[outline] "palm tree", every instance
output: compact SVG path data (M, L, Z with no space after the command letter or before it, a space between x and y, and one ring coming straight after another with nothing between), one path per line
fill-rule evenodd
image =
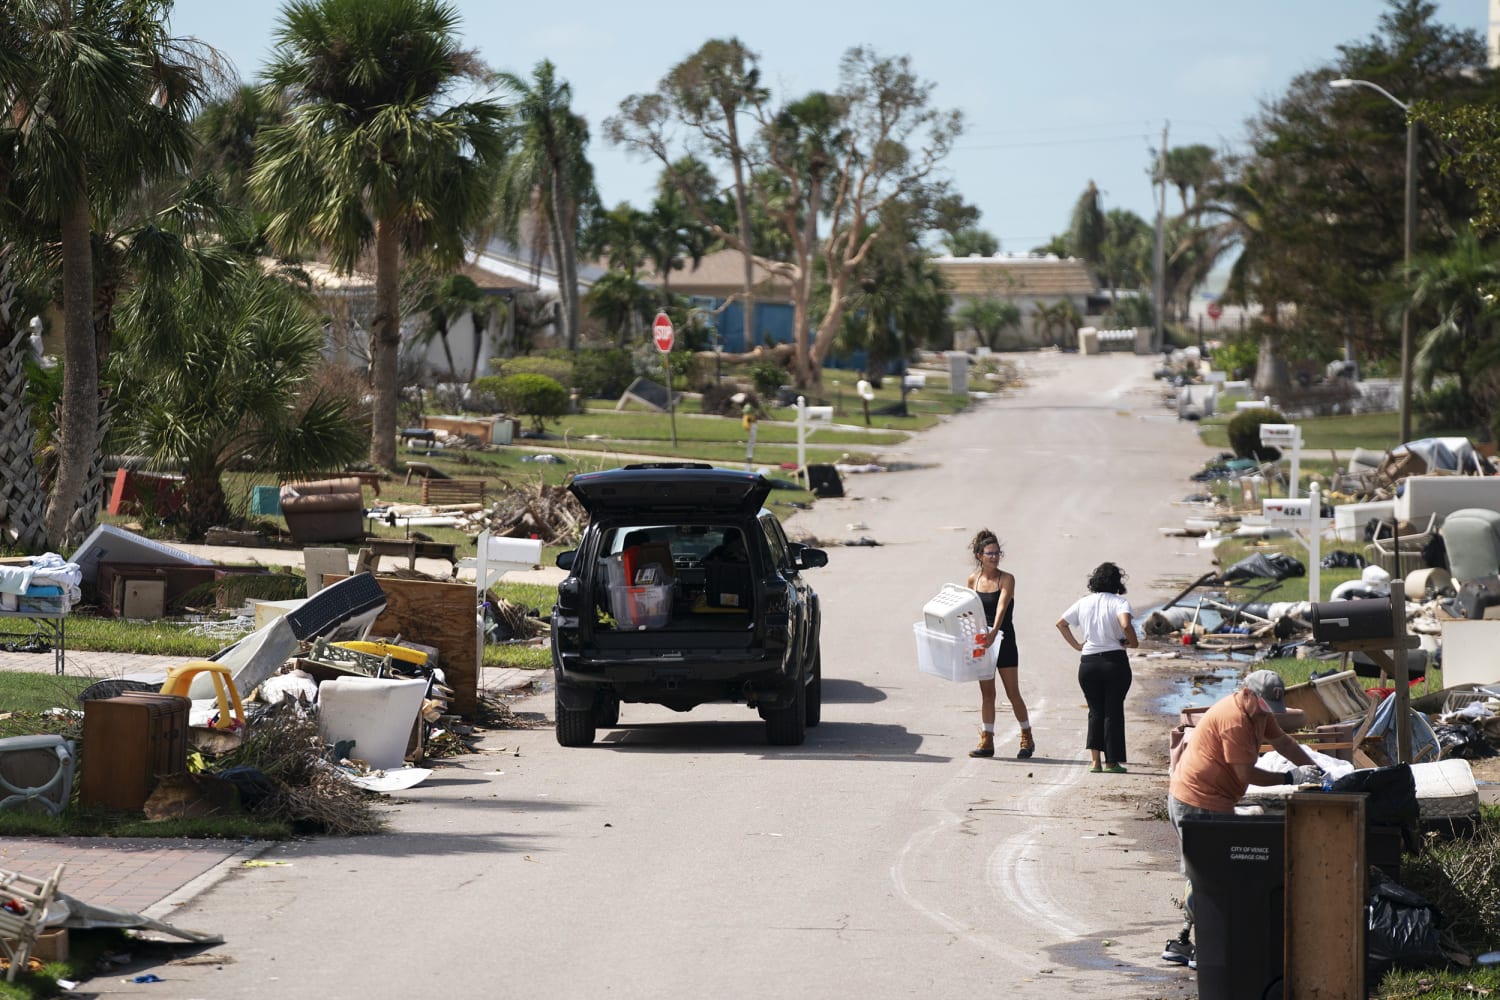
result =
M521 221L536 207L545 217L559 285L563 338L569 350L577 350L579 333L578 236L583 208L596 202L592 167L585 154L590 135L585 120L571 110L571 88L567 82L556 80L554 64L545 59L536 65L530 82L510 73L496 73L495 80L515 98L513 122L507 130L512 152L501 173L496 196L496 221L504 237L517 244Z
M992 350L1000 350L1004 333L1008 330L1018 328L1022 319L1019 307L1011 300L992 297L980 297L964 302L955 312L954 319L961 327L974 331L980 343Z
M49 545L59 549L74 540L75 525L91 526L94 514L84 500L101 435L100 346L96 341L92 219L108 216L145 183L182 169L193 150L189 120L206 93L205 68L215 63L212 50L193 41L173 38L167 33L168 0L12 0L0 10L0 156L8 177L9 197L29 218L54 233L60 259L64 346L64 376L54 478L45 520Z
M22 308L15 268L15 244L0 244L0 424L6 431L0 438L0 503L4 509L3 520L17 547L26 552L38 552L46 547L45 521L45 493L41 488L33 451L35 437L26 396L27 382L26 360L30 351L29 332L21 323Z
M487 214L491 178L503 152L503 106L490 99L446 103L455 90L484 75L474 56L459 47L457 11L439 0L293 0L283 10L267 80L288 109L284 123L263 130L251 179L252 193L269 214L266 234L279 249L292 254L308 246L326 248L335 267L348 273L370 247L374 248L375 306L371 332L372 419L369 460L384 468L395 464L400 333L400 270L402 254L423 254L439 265L455 266L462 260L466 238Z
M1482 383L1500 364L1500 312L1495 299L1500 290L1500 260L1493 248L1485 246L1472 230L1464 230L1446 253L1421 257L1413 262L1410 307L1418 314L1435 314L1439 321L1423 335L1413 362L1413 373L1425 389L1430 389L1436 376L1446 373L1454 374L1463 395L1481 405L1487 413L1493 410L1495 385Z
M1184 217L1192 212L1189 192L1200 192L1220 176L1220 168L1216 160L1216 151L1211 147L1199 144L1168 149L1165 159L1165 180L1178 190Z
M340 467L362 453L362 432L348 416L344 401L314 394L302 396L309 374L321 363L322 331L311 298L278 275L265 273L254 258L237 262L227 274L212 276L189 272L156 295L139 288L128 296L122 310L119 394L130 404L122 407L123 434L131 449L150 456L162 467L180 467L185 477L183 510L189 535L196 536L230 517L221 477L229 464L251 454L260 466L296 474Z
M683 203L682 196L672 187L658 192L647 217L649 225L642 232L643 250L661 277L661 300L663 307L671 305L670 279L673 271L683 269L687 258L695 271L713 239L707 228L700 224Z
M422 324L416 337L424 348L435 339L440 341L448 368L448 380L455 383L459 379L449 338L452 324L466 316L470 317L476 334L473 370L476 366L481 344L480 331L493 313L493 307L477 284L465 274L450 274L437 280L430 276L418 279L413 309L423 315Z

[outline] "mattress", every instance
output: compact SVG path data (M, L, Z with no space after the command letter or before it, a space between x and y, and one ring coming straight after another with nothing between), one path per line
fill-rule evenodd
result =
M1420 818L1424 822L1472 818L1477 815L1479 802L1477 787L1469 761L1459 758L1411 765ZM1236 813L1242 815L1278 814L1285 812L1285 799L1297 790L1290 786L1251 786L1236 808Z

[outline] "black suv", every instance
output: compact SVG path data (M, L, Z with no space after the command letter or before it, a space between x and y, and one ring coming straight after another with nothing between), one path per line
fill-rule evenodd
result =
M592 744L597 728L617 725L621 702L656 703L682 712L708 701L741 701L759 710L771 744L798 745L821 714L820 611L817 596L800 571L828 563L825 551L789 541L775 515L762 507L772 485L761 475L698 464L648 464L575 476L569 488L590 514L579 548L559 554L556 564L570 573L559 585L551 632L555 679L557 740L566 747Z

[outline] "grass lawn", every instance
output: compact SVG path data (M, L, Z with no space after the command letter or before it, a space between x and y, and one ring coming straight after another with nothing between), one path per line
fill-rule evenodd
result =
M1358 446L1374 450L1389 449L1399 444L1399 413L1389 412L1308 418L1295 422L1300 426L1303 439L1303 467L1305 471L1310 452L1333 450L1347 453ZM1213 448L1229 449L1227 425L1234 415L1232 402L1228 412L1205 418L1198 424L1201 441ZM1414 431L1415 438L1435 436L1469 436L1471 428L1446 428L1423 426ZM1289 456L1283 456L1283 463L1289 461Z

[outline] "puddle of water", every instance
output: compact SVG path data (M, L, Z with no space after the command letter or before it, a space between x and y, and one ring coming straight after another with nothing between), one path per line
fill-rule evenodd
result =
M1173 691L1158 700L1158 709L1165 714L1175 716L1183 709L1190 706L1208 706L1234 691L1242 672L1234 667L1222 667L1209 672L1197 674L1173 682ZM1223 654L1230 657L1235 654Z

